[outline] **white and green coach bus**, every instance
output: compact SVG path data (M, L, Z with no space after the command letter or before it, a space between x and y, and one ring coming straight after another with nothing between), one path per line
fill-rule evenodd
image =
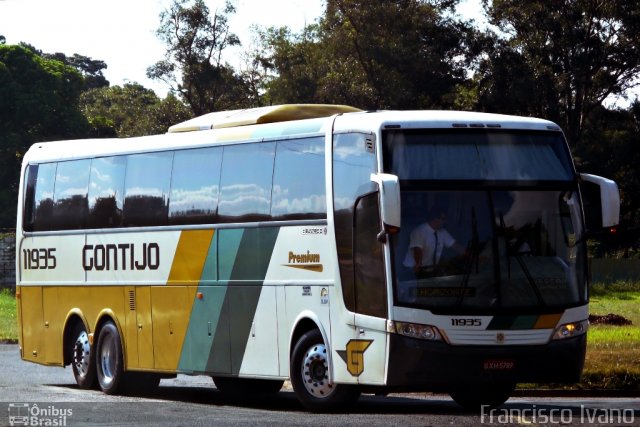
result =
M46 365L71 366L79 388L99 387L109 395L131 387L154 387L161 378L182 374L211 376L221 392L246 394L276 393L288 379L301 403L311 411L331 410L352 402L362 393L428 390L447 392L462 406L498 405L507 400L517 382L576 382L580 377L585 355L589 292L585 229L579 184L587 180L599 186L601 226L617 224L620 202L615 182L576 172L561 128L549 121L519 117L451 111L360 111L350 107L323 105L288 105L213 113L173 126L167 134L140 138L63 141L34 144L25 155L21 175L17 224L17 289L22 359ZM411 266L416 236L435 210L446 237L436 244L430 269Z

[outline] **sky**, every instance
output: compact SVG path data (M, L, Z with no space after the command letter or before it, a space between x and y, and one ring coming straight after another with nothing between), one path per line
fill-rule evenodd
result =
M155 91L160 96L165 96L167 88L163 83L146 79L146 68L163 58L164 46L154 34L160 24L159 14L170 5L171 0L0 0L0 35L4 36L8 44L27 43L46 53L61 52L70 57L75 53L106 62L108 68L103 72L112 85L121 85L128 82L137 82ZM240 37L243 46L235 56L227 59L232 65L239 65L239 53L251 45L251 25L268 26L287 26L297 32L323 13L323 0L235 0L237 11L230 19L230 29ZM224 0L204 0L211 12L223 9Z
M46 53L61 52L68 56L78 54L104 61L107 65L104 75L112 85L121 85L128 82L136 82L154 90L160 96L165 96L168 88L164 83L148 79L145 74L148 67L164 57L164 47L155 34L160 22L158 15L170 5L170 0L0 0L0 35L5 36L7 44L27 43ZM228 62L236 67L241 65L240 55L251 46L251 27L289 26L295 33L314 21L324 12L324 0L235 0L236 12L230 19L230 29L241 38L242 47L229 52ZM477 17L480 13L479 0L465 0L461 12L468 17ZM223 8L225 0L204 0L212 13Z

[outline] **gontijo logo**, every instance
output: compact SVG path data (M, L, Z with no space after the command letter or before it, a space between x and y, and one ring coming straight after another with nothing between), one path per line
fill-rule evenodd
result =
M320 254L316 253L311 253L308 249L306 253L299 254L289 251L288 256L288 263L283 265L287 267L302 269L317 272L323 272L323 265L320 259Z

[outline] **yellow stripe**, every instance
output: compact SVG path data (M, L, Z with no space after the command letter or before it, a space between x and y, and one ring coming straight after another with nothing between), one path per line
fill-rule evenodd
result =
M162 371L173 372L177 370L187 331L192 307L214 234L214 230L188 230L181 232L167 284L175 286L167 287L152 287L151 292L151 299L153 303L153 340L154 368ZM178 285L192 285L190 286L176 286Z
M322 272L323 270L323 264L283 264L283 266L288 267L307 270L317 272Z
M534 326L534 329L552 329L556 326L562 315L563 314L550 314L548 315L541 315L538 319Z
M202 274L214 233L214 230L188 230L182 232L180 236L167 284L171 285L180 284L191 284L199 282Z

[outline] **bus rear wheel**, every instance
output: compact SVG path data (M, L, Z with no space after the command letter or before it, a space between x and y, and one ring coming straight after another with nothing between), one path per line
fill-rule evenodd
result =
M330 382L328 376L328 349L325 344L319 330L315 329L303 334L296 344L292 353L290 371L291 383L297 397L305 408L314 412L324 412L343 409L357 400L360 394L359 389L355 386L343 384L335 384Z
M83 323L79 321L74 327L71 337L70 343L71 363L74 377L80 389L89 389L95 386L96 380L96 371L88 335L86 328Z
M471 384L454 388L449 393L453 400L465 409L471 411L479 411L484 407L491 409L500 406L508 400L515 388L515 384L511 383L493 383L491 384Z
M115 325L111 322L107 322L100 331L96 349L96 372L99 385L102 391L107 394L115 394L119 389L124 377L123 360L123 355L120 335Z

